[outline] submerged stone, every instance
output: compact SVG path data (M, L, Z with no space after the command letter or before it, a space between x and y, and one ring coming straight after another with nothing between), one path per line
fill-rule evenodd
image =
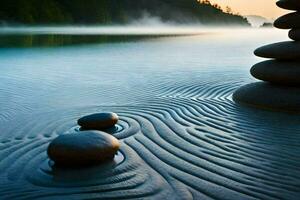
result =
M263 46L255 50L254 54L257 56L266 58L270 58L286 60L300 60L300 42L290 41L286 41L288 42L281 42Z
M293 12L280 17L274 22L274 27L282 29L289 29L296 28L300 28L300 13L298 12Z
M233 95L233 100L241 104L256 107L263 109L279 111L291 112L300 113L300 88L294 87L289 87L273 85L269 83L261 82L249 84L238 89Z
M273 83L280 84L278 85L283 85L300 86L300 61L297 62L287 61L270 60L268 61L261 62L255 65L251 68L251 72L252 76L260 80L267 81Z
M300 41L300 29L293 29L289 31L289 36L292 40L299 41Z
M96 113L98 114L94 114L86 116L83 117L78 120L78 125L79 125L85 130L104 130L112 127L117 123L119 118L117 114L113 113Z
M300 1L298 0L280 0L276 2L277 6L284 9L291 10L300 10Z
M99 131L81 131L83 132L71 133L73 134L60 135L49 144L47 152L50 159L54 161L56 165L67 166L79 166L95 164L104 162L113 159L119 148L120 144L118 140L114 137L106 133Z

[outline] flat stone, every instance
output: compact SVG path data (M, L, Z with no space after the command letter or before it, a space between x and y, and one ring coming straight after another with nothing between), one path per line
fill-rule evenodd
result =
M296 62L290 61L285 61L271 60L267 61L261 62L255 65L251 68L251 75L260 80L266 81L282 85L285 85L300 86L300 61Z
M271 58L285 60L300 60L300 42L294 41L288 41L286 42L281 42L268 45L261 47L255 50L254 53L257 56L267 58Z
M117 114L113 113L96 113L98 114L94 114L86 116L83 117L78 120L78 125L79 125L85 130L102 130L107 129L112 127L117 123L119 118Z
M263 82L259 82L255 83L249 84L238 89L233 95L233 100L238 103L263 109L278 111L290 112L295 113L300 113L300 88L294 87L277 86L269 83Z
M289 29L296 28L300 28L300 13L298 12L293 12L280 17L274 22L274 27L282 29Z
M280 0L276 2L277 6L284 9L291 10L300 10L300 1L298 0Z
M119 141L114 137L106 133L99 131L83 131L70 134L61 135L52 141L48 147L47 153L50 159L54 161L56 165L63 166L70 166L74 167L79 166L89 165L101 163L113 159L120 146Z
M299 41L300 41L300 29L293 29L289 31L289 36L292 40Z

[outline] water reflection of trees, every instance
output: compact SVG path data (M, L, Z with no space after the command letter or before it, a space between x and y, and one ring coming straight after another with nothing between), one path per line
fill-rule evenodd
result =
M140 39L146 37L138 36L129 36L123 35L125 36L119 35L117 36L107 35L55 35L4 35L0 37L0 47L43 47L60 46L84 44L95 44L113 42L122 42ZM149 37L151 36L146 36Z

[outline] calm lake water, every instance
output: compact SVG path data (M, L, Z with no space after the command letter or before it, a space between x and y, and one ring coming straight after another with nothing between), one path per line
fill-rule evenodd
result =
M0 196L9 199L41 198L46 199L69 197L67 199L120 198L138 198L161 199L175 197L181 199L296 199L300 194L300 158L300 120L299 116L258 110L237 105L231 99L232 92L242 85L255 81L250 75L249 70L252 65L262 60L253 55L254 49L265 44L287 40L287 32L273 29L210 29L206 28L170 29L128 29L119 27L118 29L50 28L36 29L4 29L0 31L0 190ZM46 152L48 143L56 137L76 128L76 120L83 115L102 111L114 111L120 115L119 129L113 134L122 141L122 147L113 169L100 170L96 168L77 171L56 171L50 167ZM81 179L77 178L77 173L81 173Z
M23 113L41 112L50 109L59 109L77 106L104 105L117 105L141 100L136 90L145 90L174 83L179 84L184 84L209 81L217 83L222 80L227 81L235 81L237 86L252 81L248 72L251 66L260 60L253 55L253 50L261 45L287 39L286 32L267 29L257 30L259 29L207 30L195 29L195 33L200 35L169 37L154 37L142 34L137 37L133 35L98 35L84 32L84 35L80 35L80 31L65 30L66 34L62 34L64 29L60 32L47 30L51 33L60 33L53 35L29 30L20 33L15 30L15 34L1 34L0 39L1 92L2 96L0 101L2 109L0 115L3 120L8 120ZM27 35L31 31L36 34ZM193 34L192 30L186 34ZM147 30L138 32L147 33Z

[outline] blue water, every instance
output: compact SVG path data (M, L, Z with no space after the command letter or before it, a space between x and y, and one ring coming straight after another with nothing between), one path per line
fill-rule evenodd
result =
M288 40L286 32L273 29L211 29L191 28L187 31L179 30L169 30L170 37L143 37L126 40L128 32L124 32L122 39L112 42L108 40L77 44L72 42L40 47L37 42L33 45L3 45L0 49L0 193L3 198L10 199L38 198L51 199L135 198L164 199L168 198L191 199L296 199L299 195L300 179L299 140L300 116L258 110L237 105L231 99L232 92L240 86L256 80L249 75L250 67L261 60L253 55L254 49L265 44L279 41ZM76 120L83 115L102 111L114 111L120 115L120 131L113 134L123 142L120 153L125 157L125 161L103 171L96 168L79 171L57 172L49 166L46 151L48 143L58 135L63 134L76 127ZM24 37L32 31L39 36L40 30L29 30L17 32ZM43 34L64 33L64 29L51 31L43 29ZM94 37L104 33L97 31L87 30ZM3 32L2 39L13 39ZM69 28L65 35L75 35ZM140 30L136 33L147 35L145 30ZM86 30L83 37L88 37ZM83 177L79 180L78 173ZM10 34L18 30L11 30Z
M195 36L170 37L141 39L137 41L130 42L111 43L71 46L62 46L55 48L0 48L0 55L1 70L0 79L2 97L0 101L0 105L3 109L0 116L9 119L14 116L24 113L41 112L47 109L58 109L67 107L106 104L113 105L138 100L135 90L162 84L181 80L202 79L212 73L218 73L221 81L223 77L230 77L233 72L237 82L249 78L248 70L257 61L252 52L256 47L269 42L285 39L285 33L271 30L225 30L212 34L204 32L203 35ZM219 79L214 76L203 81L210 81L211 78Z

